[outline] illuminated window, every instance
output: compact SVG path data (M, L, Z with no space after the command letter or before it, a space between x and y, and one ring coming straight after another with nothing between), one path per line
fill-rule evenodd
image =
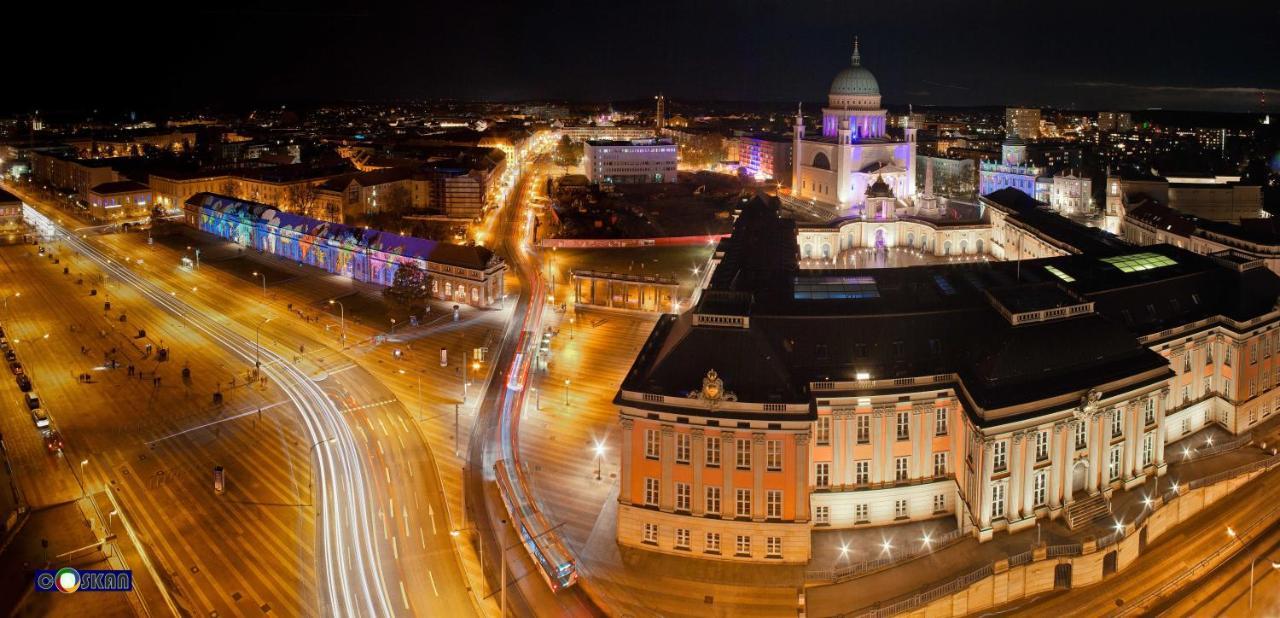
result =
M1076 279L1057 268L1047 264L1044 268L1049 272L1065 282L1075 282Z
M1113 265L1122 272L1128 273L1175 265L1175 261L1165 256L1152 253L1141 253L1129 255L1101 258L1103 262Z

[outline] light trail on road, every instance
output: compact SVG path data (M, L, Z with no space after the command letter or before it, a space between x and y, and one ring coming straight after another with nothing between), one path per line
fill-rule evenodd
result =
M322 614L339 616L392 616L397 614L386 582L400 579L386 574L375 531L375 507L370 499L372 488L366 483L367 473L353 433L335 404L306 374L266 347L258 349L251 339L197 310L170 293L138 275L29 205L24 204L24 216L43 234L54 237L96 264L116 281L130 286L153 303L180 318L251 365L258 352L264 361L261 371L281 388L298 409L313 447L311 455L318 459L316 487L319 491L317 525L320 562L317 566Z

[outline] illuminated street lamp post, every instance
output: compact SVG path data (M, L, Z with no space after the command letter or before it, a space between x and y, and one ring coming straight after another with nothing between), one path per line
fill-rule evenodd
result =
M265 273L260 273L256 271L252 273L254 277L260 277L262 281L262 285L263 297L266 298L267 292L267 282Z
M1254 576L1256 564L1260 556L1255 556L1251 559L1250 566L1249 591L1249 608L1253 609L1254 590L1255 576ZM1227 533L1231 538L1241 543L1242 549L1247 550L1247 546L1244 542L1232 528L1228 525ZM1272 560L1270 560L1273 570L1280 570L1280 563Z
M334 299L330 299L328 304L332 305L337 304L340 309L341 347L345 349L346 342L345 319L345 309L341 301L338 301Z
M263 325L273 319L272 317L267 317L260 322L255 328L255 370L260 368L260 330Z
M21 292L15 292L12 294L6 295L4 298L4 309L6 314L8 314L8 302L10 298L16 298L21 296Z
M602 469L601 471L603 457L605 452L605 447L602 442L596 441L594 449L595 457L597 465L596 468L596 480L601 480L602 476Z
M569 388L571 381L567 377L564 381L565 391L565 406L568 407L569 405Z
M336 436L321 440L311 445L309 449L309 455L308 459L310 475L309 476L308 489L309 505L314 505L314 467L311 460L314 455L315 449L322 444L331 444L336 442Z

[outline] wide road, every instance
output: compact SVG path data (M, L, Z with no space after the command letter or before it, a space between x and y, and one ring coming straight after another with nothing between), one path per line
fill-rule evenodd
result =
M516 439L523 399L528 390L514 391L506 388L522 332L531 332L535 337L541 334L541 312L546 303L546 287L540 276L536 252L524 243L530 218L528 208L529 170L522 170L510 200L494 217L494 229L485 235L494 239L494 249L512 265L521 285L516 307L503 339L501 350L495 361L498 368L483 394L470 443L466 487L472 517L477 521L485 548L505 547L500 553L490 552L486 560L495 555L508 562L507 585L508 612L522 616L588 616L601 614L578 585L553 594L517 538L494 482L494 465L497 461L518 462ZM494 590L493 578L500 570L491 567L485 570Z
M196 275L171 268L177 259L134 261L127 270L120 262L146 254L139 235L95 238L111 245L110 254L90 246L87 241L70 237L73 248L96 260L111 278L145 290L154 302L181 316L222 344L232 347L251 367L255 352L255 327L261 328L263 373L299 403L317 462L315 488L318 511L317 568L321 576L321 605L329 615L474 615L474 607L448 535L443 498L429 449L407 412L381 383L325 346L324 339L279 308L257 305L253 287L228 276L219 277L207 267ZM309 351L297 366L292 360L298 345ZM200 285L189 287L192 276Z
M1210 616L1280 616L1280 569L1276 568L1280 563L1280 522L1264 531L1243 549L1195 585L1183 588L1173 597L1152 608L1150 615L1177 617ZM1250 577L1253 577L1253 591L1250 590Z
M1097 616L1110 615L1144 597L1219 549L1238 543L1226 534L1228 526L1243 533L1247 541L1257 537L1264 526L1258 526L1259 518L1270 513L1280 505L1280 468L1276 468L1250 481L1243 489L1219 500L1205 510L1173 528L1147 547L1142 556L1127 569L1098 583L1065 591L1052 592L983 612L987 615L1040 617L1045 616ZM1197 582L1190 581L1182 586L1196 587Z

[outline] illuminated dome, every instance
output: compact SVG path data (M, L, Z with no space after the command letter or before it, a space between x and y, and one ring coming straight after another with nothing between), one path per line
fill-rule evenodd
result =
M830 95L876 96L880 94L877 80L871 72L860 64L860 51L856 39L850 66L845 68L838 72L833 81L830 90Z

